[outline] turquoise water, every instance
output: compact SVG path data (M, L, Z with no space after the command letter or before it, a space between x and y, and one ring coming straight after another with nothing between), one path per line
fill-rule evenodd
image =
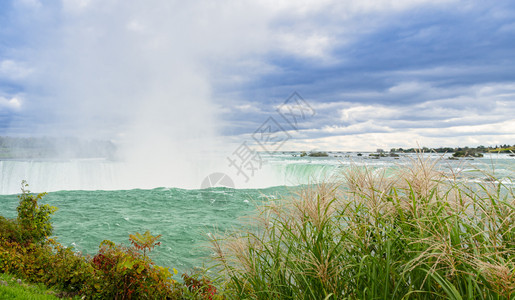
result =
M277 154L267 157L267 164L255 178L259 185L267 185L267 181L277 182L279 186L258 188L227 188L191 189L169 188L118 190L66 190L51 192L45 196L43 202L60 208L53 217L54 233L60 243L87 254L94 254L102 240L108 239L118 243L129 244L128 238L129 234L149 230L154 234L162 234L161 245L151 253L157 264L176 268L180 273L209 262L210 254L207 234L221 232L241 227L242 217L252 214L256 205L270 198L282 197L295 190L296 185L331 177L342 172L351 164L366 165L378 168L401 168L409 161L409 157L402 157L398 160L391 158L382 158L378 160L340 154L336 157L320 158L296 158L288 154ZM506 181L515 174L515 159L506 155L496 155L480 159L452 161L444 159L438 164L441 169L453 168L468 172L477 169L495 173L497 178ZM16 217L17 195L10 195L0 195L0 214L6 217ZM10 177L24 166L37 166L37 163L9 162L4 161L0 183L5 184ZM41 181L52 181L43 171L52 167L51 163L45 162L45 168L39 167L33 170L42 170ZM480 181L486 177L479 172L468 179ZM66 177L60 164L58 168L61 177ZM5 190L16 188L3 186ZM84 174L93 177L98 174ZM38 180L37 176L31 179Z
M188 190L172 188L158 188L150 190L90 191L63 191L48 193L43 202L60 208L53 217L54 233L61 243L88 254L94 254L102 240L108 239L118 243L129 244L128 237L131 233L149 230L154 234L161 234L162 245L155 248L152 255L156 263L160 265L174 267L181 272L199 266L208 261L211 253L208 247L207 233L222 232L239 226L240 218L252 212L256 204L276 195L288 193L288 189L280 187L266 189L242 190L223 188L214 188L202 190ZM0 195L1 214L6 217L16 217L16 207L19 201L16 195Z

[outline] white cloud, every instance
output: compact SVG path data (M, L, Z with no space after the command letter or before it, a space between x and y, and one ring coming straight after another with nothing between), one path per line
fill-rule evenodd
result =
M93 0L62 0L63 7L66 12L76 14L76 13L80 13L88 8L92 4ZM112 0L107 0L107 2L111 1Z
M142 23L136 20L131 20L127 25L127 29L128 29L137 33L146 33L147 31L147 30L146 26Z
M406 10L418 6L457 2L457 0L349 0L345 1L333 0L301 0L297 1L285 0L263 0L259 1L270 10L276 13L291 14L302 16L315 14L327 11L329 8L335 15L339 15L343 18L358 14L363 14L375 12L387 13Z
M286 32L288 33L278 34L276 37L280 46L279 46L282 50L300 57L308 58L312 58L324 60L329 60L330 58L328 53L331 48L331 41L330 37L316 33L304 35L293 32Z
M379 125L373 120L367 120L360 123L356 123L348 126L325 126L318 132L323 133L328 133L336 135L347 134L353 134L371 132L379 132L392 131L391 129L385 126Z
M257 106L250 103L246 103L248 104L236 105L234 108L242 112L247 113L251 112L254 113L262 113L262 110Z
M420 147L424 146L431 147L437 147L448 146L452 147L463 146L493 145L503 143L515 139L515 133L509 128L514 128L515 124L513 121L506 122L484 126L458 127L449 128L449 134L444 134L441 129L431 129L417 130L409 129L400 131L382 132L365 132L346 135L338 135L289 141L281 148L286 149L313 149L351 151L375 151L378 147L382 149Z
M399 112L397 108L393 108L376 105L368 105L366 106L356 106L346 109L340 110L341 118L341 122L352 124L360 122L366 122L370 120L385 119L392 119L399 115Z
M0 96L0 111L4 108L11 110L17 110L21 108L22 104L22 102L20 98L18 97L7 98Z
M452 126L445 128L424 128L417 130L421 135L432 136L436 137L441 136L462 136L485 135L511 135L515 136L515 131L513 130L515 127L515 120L504 120L499 122L492 122L484 124L464 125L460 125Z
M36 9L41 7L42 5L40 1L38 0L19 0L17 2L27 7L32 8L36 8Z
M455 2L455 0L442 0L438 1L420 0L416 1L410 0L401 1L387 0L351 0L347 1L331 0L304 0L298 1L280 0L264 0L258 2L264 10L268 23L276 25L269 28L268 35L273 42L270 46L273 50L275 48L301 58L315 59L322 63L334 62L335 58L330 54L334 48L345 44L350 45L356 36L362 33L366 33L381 27L385 20L393 15L416 7L441 5L446 3ZM363 19L368 20L363 23Z
M423 91L426 91L432 87L427 83L424 83L411 81L409 82L402 82L389 88L387 92L394 94L411 94Z
M2 60L0 63L0 78L2 77L17 80L26 78L27 76L31 74L33 70L32 69L27 67L22 63L9 59L5 59L7 60Z
M445 96L431 100L425 100L419 103L415 101L398 104L364 104L344 102L337 102L318 105L320 111L324 107L325 111L338 110L339 120L332 120L326 116L317 120L319 129L303 130L303 136L297 135L291 145L301 145L326 149L355 150L395 147L415 147L418 141L425 146L436 147L446 145L452 146L465 145L494 144L515 139L515 100L515 83L480 84L463 88L458 96L444 97L448 94L454 94L451 88L438 88L423 82L408 82L394 85L386 93L401 95L406 94L423 97L424 93ZM328 120L340 123L327 123Z

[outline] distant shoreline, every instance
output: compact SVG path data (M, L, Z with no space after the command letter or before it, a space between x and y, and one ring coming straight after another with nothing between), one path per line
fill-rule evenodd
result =
M0 136L0 160L13 159L47 159L52 158L57 159L61 158L70 159L97 158L103 158L112 159L117 157L117 145L110 141L100 140L84 140L72 137L66 138L59 138L43 137L39 138L29 137L18 137ZM286 151L275 151L272 153L305 153L309 156L322 157L324 153L372 153L385 154L416 153L420 152L427 153L454 153L463 152L465 156L472 156L476 157L483 153L502 153L515 154L515 145L502 144L500 145L481 146L473 147L468 146L450 147L428 147L424 146L419 148L404 148L378 149L375 151L357 150L359 151L339 150L331 150L319 149L308 151L305 149L301 149Z

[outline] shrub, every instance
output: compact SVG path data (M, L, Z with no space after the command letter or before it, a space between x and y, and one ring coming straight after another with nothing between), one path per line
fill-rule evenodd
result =
M138 249L152 249L145 246L155 245L154 243L142 245L136 241L131 239L137 245L144 246L140 248L117 245L110 241L106 240L100 244L99 252L93 258L91 262L93 267L93 278L86 287L85 294L94 299L174 299L180 298L181 290L178 283L172 279L173 275L168 268L157 266L153 263L149 257L140 253ZM148 241L154 241L159 237L154 237L147 232ZM176 275L176 269L172 270ZM144 235L135 234L140 237Z
M2 216L0 216L0 237L1 237L9 241L18 241L22 239L22 233L16 221L14 220L7 219Z
M33 282L40 282L67 292L72 295L77 294L83 295L88 299L178 299L182 293L182 286L170 277L174 276L168 269L155 265L148 256L142 255L136 248L117 245L109 241L102 242L99 248L99 252L92 258L83 256L61 245L54 240L50 240L46 243L30 244L22 244L15 242L10 242L3 239L0 243L0 272L14 274Z
M213 283L202 274L195 274L189 275L185 273L182 276L184 284L187 288L189 292L189 297L196 299L206 299L210 300L217 299L223 299L223 296L217 294L217 290Z
M329 155L325 152L312 152L308 154L310 155L308 156L313 157L326 157Z
M71 293L78 293L84 284L88 279L91 272L88 264L87 257L82 257L80 254L73 252L71 248L64 247L52 239L44 243L33 244L22 244L15 241L10 241L0 238L0 272L15 274L30 281L43 283Z
M18 214L17 219L7 219L1 216L0 217L0 237L2 237L8 241L14 241L26 244L37 243L42 241L51 234L53 229L50 221L51 215L58 209L47 204L43 205L39 205L37 201L41 200L45 193L34 195L27 189L28 185L24 180L22 183L22 193L18 196L19 200L19 204L17 208Z
M460 150L453 153L453 157L481 157L485 156L481 153L474 150Z
M19 204L17 208L18 216L17 221L21 231L22 241L25 242L40 242L52 233L53 229L52 225L50 221L51 215L58 209L47 204L43 205L39 205L38 202L47 193L32 195L29 190L27 190L28 185L24 180L22 183L22 194L19 195Z
M44 244L22 244L15 242L8 242L4 240L0 242L0 272L14 274L30 281L43 283L74 294L79 293L85 282L89 279L91 272L87 259L73 252L70 248L66 248L54 241L50 241Z

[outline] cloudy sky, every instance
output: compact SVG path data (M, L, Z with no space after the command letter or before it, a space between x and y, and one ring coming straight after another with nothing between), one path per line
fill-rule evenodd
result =
M156 143L169 141L171 147L178 142L217 137L230 143L253 142L253 134L272 118L288 133L282 149L369 150L398 147L515 144L515 3L511 1L382 0L244 1L239 0L193 1L150 0L146 1L98 0L15 0L0 2L0 135L27 136L77 136L117 140L129 138L144 139ZM276 111L295 91L302 98L310 113L298 118L295 128Z

